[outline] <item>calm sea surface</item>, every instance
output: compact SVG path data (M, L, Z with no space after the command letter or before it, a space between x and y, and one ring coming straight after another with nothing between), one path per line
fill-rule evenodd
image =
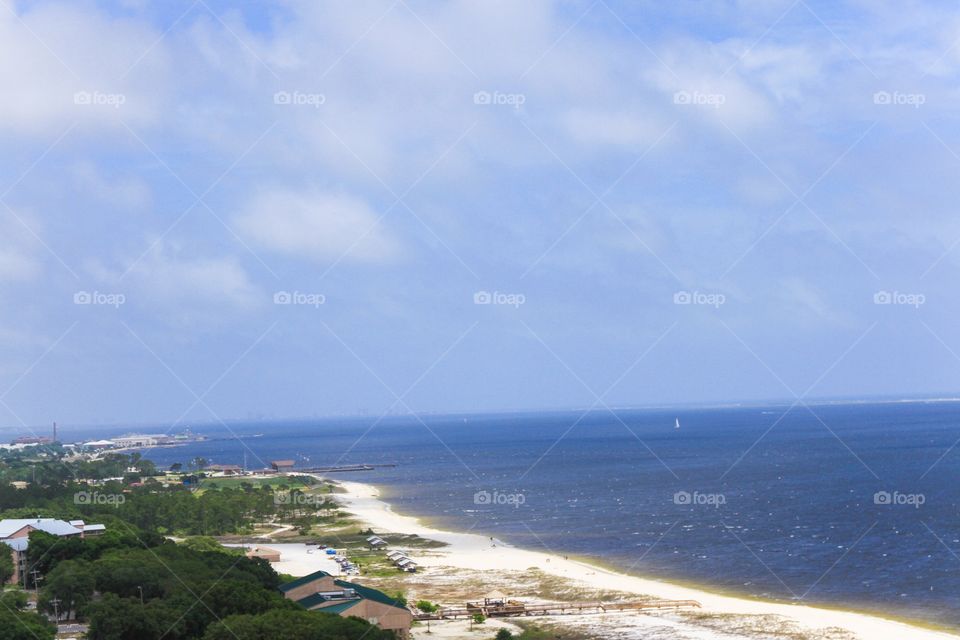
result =
M425 517L444 527L495 535L519 546L592 558L637 574L666 578L767 599L830 604L960 626L960 448L950 449L960 437L960 403L942 402L797 406L764 406L676 410L630 410L590 413L572 412L390 418L375 423L375 418L229 424L242 439L231 439L222 426L194 426L195 430L218 439L179 448L148 451L146 456L165 466L201 455L211 461L260 468L275 458L295 458L301 466L359 463L396 463L397 467L340 476L383 486L387 498L399 512Z

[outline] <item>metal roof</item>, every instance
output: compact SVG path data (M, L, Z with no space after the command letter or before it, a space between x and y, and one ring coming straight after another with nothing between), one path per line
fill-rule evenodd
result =
M53 535L61 536L78 535L82 533L81 529L73 526L67 522L51 518L11 519L0 520L0 539L8 537L27 526L40 530Z

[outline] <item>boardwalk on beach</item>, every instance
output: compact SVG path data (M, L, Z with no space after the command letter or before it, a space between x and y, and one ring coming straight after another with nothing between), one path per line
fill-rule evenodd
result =
M652 611L700 608L701 604L694 600L678 600L652 599L627 602L607 602L591 601L560 603L525 603L513 601L500 604L472 604L462 608L443 608L433 613L415 615L416 620L442 620L473 617L476 613L488 618L506 617L573 615L581 615L600 614L621 611Z

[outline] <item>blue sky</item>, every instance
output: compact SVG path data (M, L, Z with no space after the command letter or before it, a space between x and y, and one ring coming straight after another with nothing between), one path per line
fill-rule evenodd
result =
M0 305L0 423L6 426L179 421L419 411L467 411L885 395L954 395L960 370L957 297L960 136L956 120L960 14L948 3L799 2L299 2L76 2L0 0Z

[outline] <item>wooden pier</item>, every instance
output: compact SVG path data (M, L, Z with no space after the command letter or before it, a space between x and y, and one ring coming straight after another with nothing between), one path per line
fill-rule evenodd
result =
M414 615L416 620L441 620L467 618L480 614L487 618L506 617L573 615L589 615L623 611L656 611L700 608L701 604L694 600L670 600L653 599L627 602L607 602L593 601L558 603L526 603L515 601L494 604L472 603L462 608L442 608L435 613Z
M398 466L394 463L385 463L383 464L364 464L340 466L324 467L298 468L293 469L288 472L294 474L299 473L326 473L345 472L368 471L374 470L378 468L392 468Z

